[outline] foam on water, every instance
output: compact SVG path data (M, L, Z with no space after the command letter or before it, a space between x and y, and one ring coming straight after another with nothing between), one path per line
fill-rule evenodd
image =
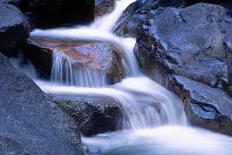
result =
M192 128L184 126L162 126L152 129L148 129L136 130L132 131L130 130L126 130L118 132L103 134L90 138L83 138L83 142L89 145L94 150L93 154L116 155L232 155L231 145L232 147L232 138L224 135L218 134L205 130L197 128Z

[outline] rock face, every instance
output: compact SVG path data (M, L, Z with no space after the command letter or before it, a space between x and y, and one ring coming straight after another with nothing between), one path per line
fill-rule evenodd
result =
M51 72L52 68L52 49L48 48L44 46L38 42L31 39L28 39L22 50L23 54L24 52L25 57L29 59L33 64L36 68L37 71L39 75L37 76L47 79L51 78L50 77Z
M29 25L26 18L15 6L6 4L0 4L0 21L1 19L0 26L0 51L9 56L12 55L14 55L18 49L26 40L26 39L29 35Z
M80 127L81 132L86 136L97 135L95 134L103 133L111 131L113 131L119 128L122 120L122 111L119 102L113 99L107 97L101 96L102 97L96 96L92 97L88 96L79 96L71 97L73 96L68 97L67 94L65 97L60 96L56 96L54 99L57 104L67 113L75 119L78 123Z
M42 0L22 0L19 7L20 7L23 12L32 12L36 20L38 26L41 27L56 26L60 24L70 23L74 22L75 23L84 23L92 21L94 18L94 7L95 5L94 0Z
M41 91L33 81L13 68L6 57L1 54L0 55L0 111L1 115L0 120L0 154L71 154L84 154L80 140L80 136L75 121L66 114Z
M232 28L232 19L227 10L221 6L212 4L200 3L185 8L165 7L161 7L158 5L148 6L144 4L143 7L138 8L136 3L128 8L115 30L118 34L125 35L129 35L137 37L136 55L139 61L141 67L144 72L155 80L176 93L184 102L187 115L192 124L200 126L227 134L232 135L232 100L230 91L231 79L231 74L228 68L231 68L231 61L230 56L231 48L230 44Z
M81 65L90 69L94 69L102 71L106 74L107 83L112 84L120 81L125 75L123 67L121 60L121 57L117 51L110 45L106 43L86 42L70 41L66 41L50 39L45 39L39 38L41 39L29 39L23 51L24 53L41 72L49 77L51 72L52 64L52 54L54 50L59 51L64 53L71 58L72 58L75 63L73 64Z

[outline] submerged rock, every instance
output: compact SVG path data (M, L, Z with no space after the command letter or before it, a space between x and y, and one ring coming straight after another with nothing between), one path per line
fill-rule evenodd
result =
M187 114L190 121L195 125L203 127L227 134L232 135L232 103L232 99L228 87L231 85L230 80L231 76L228 68L231 68L230 58L228 53L230 48L229 44L225 45L231 39L232 25L232 19L225 8L219 5L200 3L185 8L165 7L161 7L156 4L149 6L145 4L141 7L137 8L136 3L128 8L115 30L119 34L137 37L136 55L143 71L149 76L174 92L184 101Z
M57 104L59 106L67 113L75 119L78 123L80 127L81 132L86 136L89 136L107 132L114 131L120 127L122 119L122 110L119 102L115 100L108 97L100 96L92 96L94 97L86 96L75 96L75 97L65 95L67 96L55 96L54 100Z
M42 92L36 84L25 75L14 69L6 57L0 54L0 111L1 115L0 120L0 154L71 154L79 155L84 154L80 138L78 127L74 120L65 113L48 97Z
M40 71L49 77L51 73L52 65L52 55L54 51L63 53L73 60L74 68L80 65L89 69L93 69L106 74L107 83L112 84L120 81L125 75L120 55L110 44L102 42L103 43L97 42L90 42L72 41L68 42L64 41L50 39L29 39L23 51L24 53ZM40 63L44 61L46 63Z
M0 15L1 19L0 26L0 51L9 56L13 55L18 52L18 48L26 41L26 39L29 35L29 26L28 22L26 18L15 6L7 4L0 4Z

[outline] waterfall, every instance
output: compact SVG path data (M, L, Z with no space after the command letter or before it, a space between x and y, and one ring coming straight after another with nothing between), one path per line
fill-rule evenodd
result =
M98 87L105 86L106 84L106 75L103 71L95 69L90 69L81 64L76 63L75 61L65 54L64 53L54 49L53 54L53 64L52 68L51 81L52 81L58 84L61 83L68 85L74 86L91 87Z
M137 129L158 126L166 124L179 124L186 125L187 123L182 103L176 96L163 88L158 84L141 74L134 54L134 48L136 41L134 38L124 38L114 35L111 30L117 20L126 7L135 0L120 0L122 1L117 1L115 10L111 13L98 19L92 24L86 27L80 27L44 30L36 30L30 34L33 37L39 37L72 40L100 41L104 41L114 45L120 51L123 58L124 70L126 71L127 77L122 82L106 88L99 88L95 89L83 88L84 87L93 87L93 85L87 85L87 83L91 83L92 81L91 77L94 76L94 78L98 77L98 79L94 79L95 83L94 84L95 87L104 85L104 83L97 80L101 79L105 79L103 74L98 75L93 71L87 75L87 69L83 74L83 67L74 69L73 64L69 57L61 52L55 51L53 53L54 59L53 57L52 81L61 82L74 86L79 86L79 88L75 87L56 86L43 83L37 82L44 91L48 93L86 94L91 95L106 95L119 100L123 107L126 118L123 122L124 129L125 128ZM77 74L81 74L83 76L74 76ZM103 22L109 20L113 22Z
M31 34L31 38L43 38L70 41L86 41L105 42L111 44L114 48L119 50L123 58L122 63L123 61L123 65L126 75L127 76L135 76L139 74L138 64L135 56L133 53L134 46L137 41L133 38L125 38L119 37L111 33L111 29L113 28L114 24L119 18L121 14L128 5L136 0L129 0L121 1L117 1L116 5L116 9L111 13L98 19L90 25L86 27L61 28L46 30L34 30ZM53 63L52 72L52 76L51 80L56 83L80 86L89 87L89 86L93 87L97 87L106 85L106 75L103 73L99 73L95 70L91 70L82 67L81 70L80 76L75 76L73 71L73 64L71 58L67 58L63 51L55 49L53 52ZM100 78L96 79L96 75L100 75ZM94 80L89 82L89 79ZM82 77L89 77L87 78L80 78ZM110 22L104 22L106 21L112 21ZM67 59L71 59L68 62Z
M205 154L215 155L219 154L224 155L231 155L232 138L200 129L191 127L188 123L184 110L183 104L178 97L155 82L146 77L140 72L134 53L134 48L136 41L134 38L123 38L111 33L111 29L120 16L123 11L134 0L118 0L114 11L108 15L98 19L92 24L88 26L82 27L62 28L46 30L36 30L31 33L31 37L36 38L54 38L58 40L73 41L90 41L105 42L111 44L120 51L122 58L123 66L127 76L120 82L113 85L107 85L105 73L94 70L90 70L82 65L75 66L75 62L67 55L62 51L55 49L53 53L53 61L52 78L50 82L36 81L42 90L48 94L89 95L102 95L114 98L120 102L124 111L123 129L115 132L102 134L89 138L83 136L83 142L88 146L94 147L97 151L92 154L117 155L126 155L130 154L137 155L155 155L153 154L166 155L174 154L183 155L200 155ZM88 88L90 87L99 87L97 88Z

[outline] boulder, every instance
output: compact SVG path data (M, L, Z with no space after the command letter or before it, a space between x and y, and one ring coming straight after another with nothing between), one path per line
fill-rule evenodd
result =
M1 19L0 26L0 51L6 55L10 56L13 55L18 52L18 48L25 42L27 37L29 36L29 32L30 30L28 22L26 18L15 6L7 4L0 4L0 15Z
M119 101L117 101L111 98L102 96L69 96L63 96L59 95L54 98L54 100L61 108L78 122L81 132L86 136L90 136L102 133L113 131L120 128L121 123L122 119L122 110Z
M60 51L66 55L74 61L73 65L75 66L81 65L89 69L97 70L105 73L106 77L107 83L112 84L120 81L125 75L122 63L120 54L110 44L102 42L92 42L70 41L51 39L45 39L41 38L34 39L32 38L28 40L27 44L23 50L25 56L29 58L35 66L39 70L48 77L50 77L52 66L52 55L54 51Z
M86 23L91 22L94 18L94 7L95 5L94 0L64 0L22 0L20 7L23 12L32 12L36 20L37 25L40 27L50 27L57 26L62 24L75 23Z
M231 68L230 56L231 48L230 43L232 28L232 19L225 8L219 5L203 3L199 3L194 5L182 8L170 7L160 7L155 4L151 6L144 5L140 8L136 8L136 4L132 5L125 14L126 18L122 17L119 25L115 29L116 33L123 35L127 35L137 37L137 43L135 52L141 68L144 73L160 83L167 88L173 91L183 100L188 117L192 124L203 127L226 134L232 135L231 129L232 119L231 94L229 90L231 85L231 74L228 68ZM141 26L138 29L136 25Z
M13 68L6 57L1 54L0 55L0 111L1 115L0 120L0 154L71 154L84 154L82 146L78 127L74 120L59 108L49 97L44 94L36 84L25 75Z

